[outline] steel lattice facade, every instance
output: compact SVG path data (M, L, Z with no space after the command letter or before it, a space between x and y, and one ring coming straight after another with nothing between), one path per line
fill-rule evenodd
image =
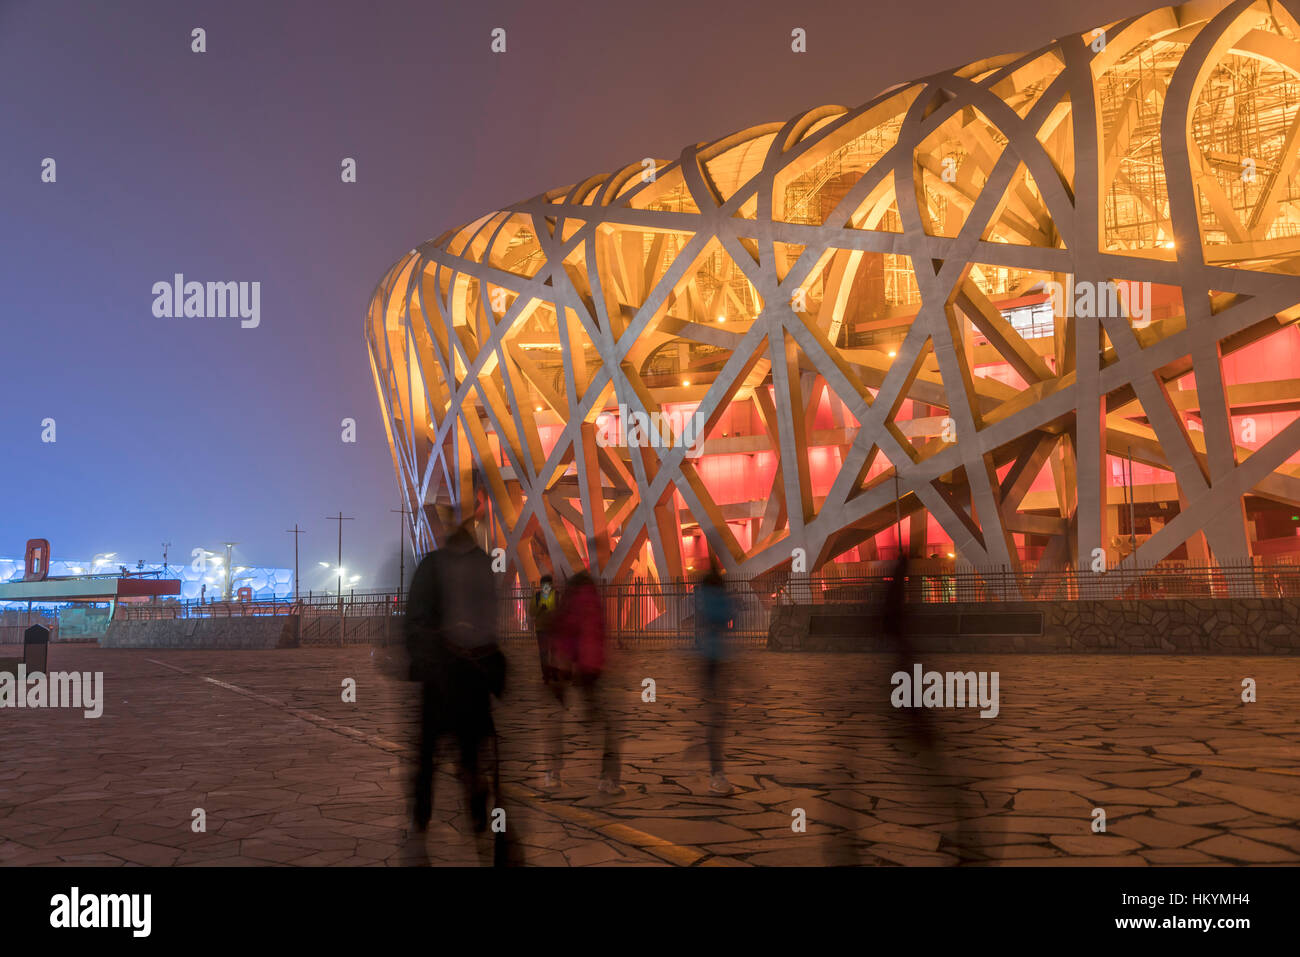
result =
M591 562L607 578L683 578L713 553L733 574L862 565L896 549L1027 571L1034 567L1292 557L1298 552L1293 510L1300 511L1300 174L1300 24L1286 3L1209 2L1162 9L1026 53L994 57L888 90L858 108L827 107L685 149L675 161L641 161L490 214L412 250L381 281L369 307L365 334L401 490L413 509L416 548L436 547L446 523L486 505L488 537L526 581Z

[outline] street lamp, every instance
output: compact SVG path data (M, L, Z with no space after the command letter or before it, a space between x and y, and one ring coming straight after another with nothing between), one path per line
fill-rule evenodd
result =
M207 584L215 584L215 580L209 572L209 567L219 566L221 560L214 551L201 547L194 549L196 556L196 564L191 566L192 570L197 571L202 577L200 596L200 603L206 603Z
M233 547L240 543L234 542L225 542L223 544L226 550L226 554L224 564L226 569L225 573L224 600L228 602L231 600L231 588L232 582L231 573L232 562L231 560Z
M256 577L255 573L241 567L235 571L239 572L245 572L242 574L237 574L231 577L231 583L243 581L251 581Z

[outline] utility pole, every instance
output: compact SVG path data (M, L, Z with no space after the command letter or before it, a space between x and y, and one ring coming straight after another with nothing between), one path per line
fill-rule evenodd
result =
M405 517L414 513L402 506L401 508L389 511L401 515L399 542L399 579L397 593L399 607L401 603L404 585L404 563L407 529Z
M354 520L353 517L344 517L340 511L336 517L326 517L326 520L338 521L338 563L336 567L338 578L338 612L340 628L340 646L344 646L344 622L342 582L342 522L348 520Z
M296 604L299 597L299 535L305 533L305 530L300 530L296 522L293 530L285 530L286 532L294 535L295 541L294 582L294 599Z

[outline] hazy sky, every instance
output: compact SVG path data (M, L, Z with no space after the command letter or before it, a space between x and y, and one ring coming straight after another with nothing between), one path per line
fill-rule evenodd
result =
M233 2L0 0L0 378L6 399L0 421L0 555L20 556L26 538L49 537L56 560L115 550L122 561L158 560L168 540L173 561L233 539L243 564L292 565L294 522L302 525L303 588L328 585L315 561L334 560L338 539L326 515L345 512L344 563L371 588L395 579L398 493L362 335L363 310L385 268L411 247L490 210L646 157L676 158L682 146L827 103L857 106L886 86L985 56L1019 50L1160 6L1147 0L930 2L572 2ZM260 326L242 329L238 319L155 318L152 287L177 273L189 280L261 282ZM342 158L357 159L358 183L340 182ZM789 51L794 27L807 30L807 54ZM507 53L491 53L490 32L507 30ZM357 422L356 444L341 442L341 419ZM193 28L206 30L207 53L191 52ZM56 160L56 183L40 182L44 158ZM42 442L44 419L55 419L56 442Z

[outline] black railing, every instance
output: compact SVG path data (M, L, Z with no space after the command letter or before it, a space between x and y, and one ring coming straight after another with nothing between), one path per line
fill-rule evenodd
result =
M1210 598L1300 598L1300 566L1229 563L1213 566L1166 562L1154 567L1117 567L1105 572L1067 568L1023 570L978 568L933 560L917 560L911 567L907 591L910 600L928 604L1122 599L1139 600ZM754 638L766 635L774 606L782 604L868 604L878 601L888 581L889 563L875 563L870 574L849 576L771 574L751 579L728 578L727 586L736 606L733 634ZM306 623L316 619L355 619L405 615L405 596L392 592L351 592L343 596L311 593L298 599L239 602L192 602L120 603L115 616L120 620L297 615ZM694 634L694 581L634 581L602 585L607 631L615 640L665 640ZM535 587L514 585L500 591L499 628L502 637L521 638L532 634L529 606Z

